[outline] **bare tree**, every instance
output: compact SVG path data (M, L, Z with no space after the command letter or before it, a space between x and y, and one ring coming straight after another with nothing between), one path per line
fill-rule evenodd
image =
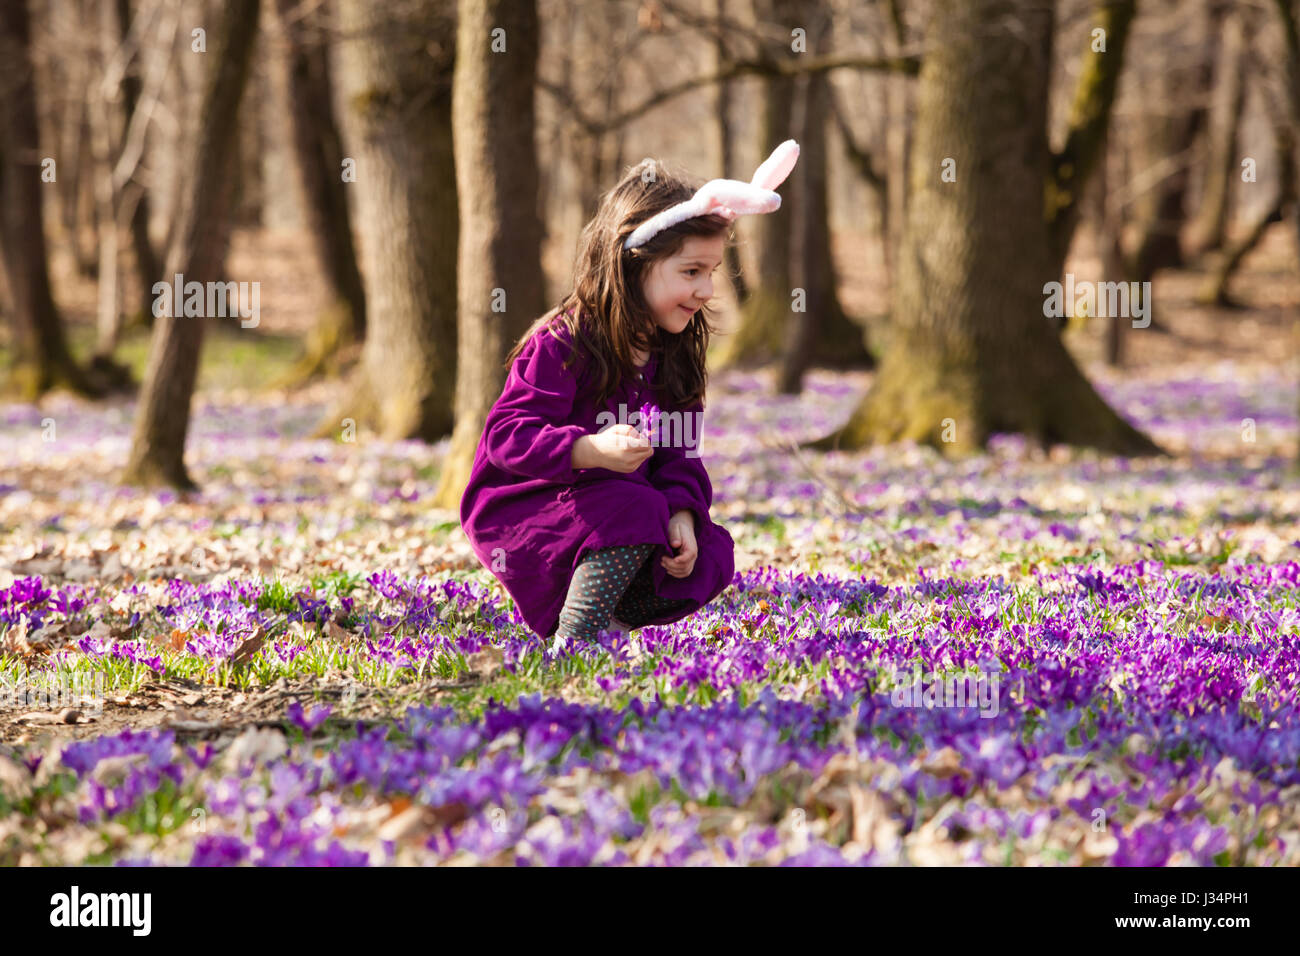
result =
M801 390L804 370L815 361L844 365L861 364L871 368L874 364L865 344L865 331L846 315L838 294L838 279L833 260L828 199L827 132L830 85L827 73L815 73L803 78L800 96L798 141L801 145L801 163L794 168L794 201L790 226L794 235L792 271L793 286L804 291L802 310L787 313L785 344L777 374L776 388L779 393L796 394ZM832 20L828 6L820 0L804 7L810 45L816 53L826 52Z
M139 50L150 38L148 34L158 12L158 38L170 48L179 24L176 10L154 2L132 19L129 0L115 0L99 7L100 63L88 96L99 246L97 322L98 336L92 364L97 375L116 386L131 387L130 370L113 359L125 324L120 268L122 235L129 229L132 257L136 265L137 313L152 316L151 286L161 278L161 269L148 232L149 207L147 189L135 178L143 158L145 132L169 69L166 58L156 64L146 89L138 72Z
M249 75L258 22L259 0L230 0L223 9L208 50L209 76L203 97L199 137L189 145L189 168L192 172L179 214L178 240L169 253L166 275L183 274L186 283L219 281L228 245L237 158L227 135L238 123L240 107ZM156 319L149 359L134 426L131 450L121 479L128 484L166 484L187 490L195 487L184 466L184 452L206 318L185 315L181 303L173 299L171 312Z
M364 341L366 323L364 287L358 267L344 182L341 176L343 149L334 110L323 3L308 7L300 0L275 0L285 51L276 63L284 70L289 101L294 160L305 201L305 210L313 249L331 301L309 335L304 358L290 374L291 381L301 381L323 371L337 351L349 343Z
M1194 147L1206 120L1210 72L1206 49L1206 18L1201 4L1187 8L1170 0L1155 0L1149 4L1171 28L1163 32L1163 41L1152 51L1159 60L1154 63L1152 75L1147 78L1146 115L1143 122L1144 134L1137 138L1139 175L1152 177L1154 185L1140 192L1134 205L1139 237L1132 254L1131 279L1140 282L1150 281L1158 270L1182 267L1185 259L1180 235L1189 218L1187 197Z
M42 159L40 154L27 0L12 0L0 4L0 247L13 306L13 343L12 384L18 396L30 401L61 383L84 395L98 395L101 390L75 362L69 350L51 288L46 253L42 201Z
M1187 251L1198 256L1221 247L1225 237L1232 184L1238 167L1237 144L1240 119L1245 103L1245 66L1248 47L1246 13L1232 6L1226 6L1218 9L1216 22L1221 28L1218 36L1214 83L1207 127L1207 152L1199 208L1192 224Z

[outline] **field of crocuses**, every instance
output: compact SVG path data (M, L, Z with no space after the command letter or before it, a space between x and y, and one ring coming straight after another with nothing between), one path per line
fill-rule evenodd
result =
M1090 370L1104 395L1175 454L1166 460L1126 461L1075 449L1043 454L1008 436L983 455L956 463L914 446L822 455L790 448L844 420L867 377L816 371L803 397L771 397L768 373L715 374L702 447L715 487L714 514L736 538L738 576L721 598L695 617L552 656L473 557L452 513L428 508L444 446L305 440L324 404L309 392L292 404L233 394L196 400L189 461L203 492L189 499L116 487L113 476L128 447L130 406L0 407L0 773L0 864L1081 864L1300 864L1300 484L1290 463L1297 439L1296 386L1283 367L1230 363L1126 377ZM36 689L96 686L94 700L66 703Z

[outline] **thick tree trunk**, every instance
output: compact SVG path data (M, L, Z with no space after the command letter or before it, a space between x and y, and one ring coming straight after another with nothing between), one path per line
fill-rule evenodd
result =
M366 319L364 288L357 262L342 172L343 148L334 113L323 9L303 10L301 0L275 0L286 53L276 64L284 69L289 105L294 159L302 191L307 222L315 255L331 301L307 340L305 357L291 373L292 381L303 381L326 369L340 348L364 340Z
M13 306L13 355L11 384L17 396L30 401L61 383L84 395L98 395L100 390L74 361L65 340L61 319L53 299L46 254L42 202L43 183L30 44L30 25L26 0L0 3L0 247Z
M943 0L933 5L918 91L918 113L910 179L913 189L900 260L894 312L895 332L872 387L845 427L812 445L827 450L909 439L930 444L948 454L977 451L993 432L1020 432L1043 444L1065 442L1126 454L1156 453L1160 449L1107 406L1073 362L1044 313L1044 283L1056 279L1044 207L1044 186L1051 169L1045 122L1054 10L1040 0ZM941 174L948 159L956 181L944 182Z
M536 0L462 0L459 16L453 107L458 197L460 201L460 239L458 261L459 333L454 430L434 504L455 510L468 481L487 414L505 382L504 359L514 343L546 305L540 255L542 230L534 201L538 182L534 101L539 35ZM504 29L506 53L491 51L493 29Z
M1224 12L1208 126L1207 159L1198 212L1193 222L1188 245L1190 254L1197 256L1221 248L1224 242L1232 184L1240 167L1237 152L1238 129L1245 101L1244 69L1247 45L1245 15L1240 11L1228 8Z
M344 92L343 123L348 153L356 162L355 196L367 314L366 342L346 396L320 426L318 434L337 434L344 419L372 427L387 441L417 438L432 442L449 434L452 427L456 348L456 262L458 216L451 115L451 91L455 41L455 10L450 0L423 0L390 6L362 0L340 0L340 79Z
M209 72L201 107L199 137L191 144L188 169L192 170L178 215L177 242L169 255L166 275L183 274L185 284L222 281L234 200L234 181L238 159L228 133L238 126L240 105L248 80L257 31L259 0L229 0L207 40ZM171 311L155 320L150 356L134 424L132 447L121 479L127 484L166 484L185 489L195 488L183 460L205 324L211 317L184 315L183 302L173 301Z

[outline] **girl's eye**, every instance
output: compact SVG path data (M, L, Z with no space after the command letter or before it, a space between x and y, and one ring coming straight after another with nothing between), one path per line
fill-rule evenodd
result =
M699 271L699 270L695 268L691 268L687 270L687 274L692 274Z

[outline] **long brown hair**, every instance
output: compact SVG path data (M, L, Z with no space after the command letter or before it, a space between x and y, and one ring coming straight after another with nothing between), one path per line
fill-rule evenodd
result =
M634 351L638 349L660 354L655 385L679 408L703 402L707 383L705 357L710 335L717 331L710 323L707 307L696 311L681 334L665 333L655 322L642 290L643 279L656 263L679 252L688 237L732 237L728 221L716 215L693 217L662 231L641 246L625 251L622 244L637 226L660 211L690 198L699 186L687 176L651 159L629 168L617 185L602 196L598 211L582 231L574 269L572 290L557 306L535 321L511 351L505 363L508 368L534 334L562 323L589 358L587 371L599 405L604 403L617 388L622 377L634 374ZM564 364L571 367L577 355L576 348Z

